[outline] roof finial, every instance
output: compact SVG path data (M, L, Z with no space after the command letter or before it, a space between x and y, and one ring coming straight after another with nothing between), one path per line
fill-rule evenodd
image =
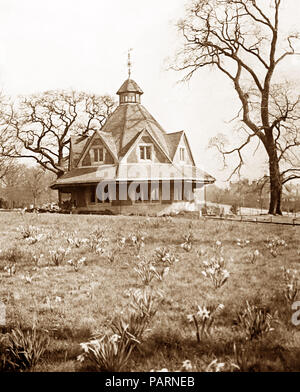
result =
M127 61L128 69L128 79L130 79L131 73L131 68L132 64L131 60L130 53L133 49L131 47L128 51L128 63Z

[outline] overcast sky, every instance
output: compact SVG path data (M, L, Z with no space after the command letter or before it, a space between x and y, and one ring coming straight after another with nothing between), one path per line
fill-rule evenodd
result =
M217 178L219 185L227 176L219 170L223 164L214 151L207 149L208 140L217 133L230 130L231 125L227 123L235 114L237 101L231 85L225 78L216 71L202 69L189 83L177 84L183 75L177 72L167 70L167 58L173 56L181 38L178 34L175 25L177 20L184 15L184 7L188 0L24 0L0 0L0 84L4 93L13 96L40 92L52 89L73 89L102 94L106 93L114 95L127 76L127 50L132 47L132 77L143 90L142 103L167 132L185 130L191 145L196 162L211 174ZM300 29L300 0L284 0L286 4L282 18L282 26L286 31ZM253 179L263 172L263 159L254 159L250 153L249 164L243 173ZM299 59L289 59L282 75L299 79L300 63Z

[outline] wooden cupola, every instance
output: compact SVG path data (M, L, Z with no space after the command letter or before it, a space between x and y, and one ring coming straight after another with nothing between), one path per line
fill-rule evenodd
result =
M144 93L134 80L128 78L122 85L118 91L117 90L117 95L119 95L119 104L125 104L136 103L140 104L141 102L140 96Z

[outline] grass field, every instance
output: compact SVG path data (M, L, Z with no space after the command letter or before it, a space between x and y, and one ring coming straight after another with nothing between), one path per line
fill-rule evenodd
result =
M77 359L83 352L81 344L105 335L112 336L111 321L129 320L134 311L130 304L135 293L150 293L150 301L156 313L143 312L146 331L128 345L128 335L121 336L119 342L102 340L102 349L112 347L118 355L122 338L126 340L125 349L128 359L121 368L126 371L176 370L212 371L300 371L300 326L292 324L292 303L297 300L297 275L300 259L300 227L205 220L205 219L131 217L8 213L0 214L0 299L6 308L6 323L1 327L2 339L2 360L9 351L7 342L13 330L20 329L24 334L32 328L50 339L47 347L36 364L26 370L45 371L90 371L103 369L89 361L88 354L83 362ZM282 267L287 269L285 276Z

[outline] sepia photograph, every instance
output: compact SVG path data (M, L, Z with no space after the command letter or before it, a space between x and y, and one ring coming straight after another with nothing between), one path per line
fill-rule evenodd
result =
M168 388L198 390L206 373L288 373L300 371L300 1L290 0L0 0L0 370L2 374L91 374L99 376L99 387L128 390Z

